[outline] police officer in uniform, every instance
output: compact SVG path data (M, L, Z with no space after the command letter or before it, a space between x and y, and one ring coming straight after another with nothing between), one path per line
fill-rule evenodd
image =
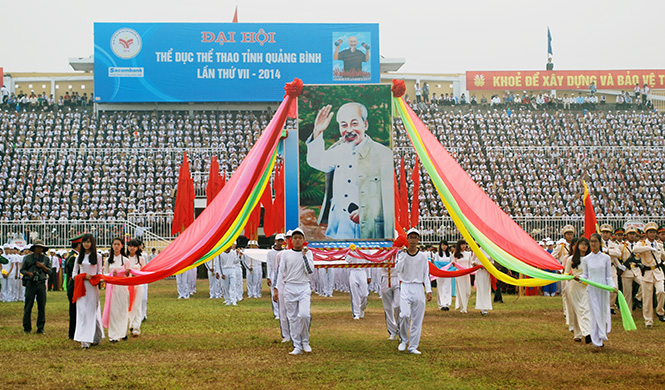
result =
M81 242L83 235L82 234L70 239L72 249L70 251L65 261L66 283L69 306L69 339L73 340L76 326L76 304L72 302L74 291L73 269L76 261L81 249Z
M38 308L37 329L37 334L44 334L46 295L46 281L51 270L51 263L49 258L44 254L48 249L41 240L36 240L30 248L31 254L26 255L23 259L20 272L23 276L23 284L26 288L25 295L23 322L24 331L26 334L31 332L32 328L31 319L31 312L36 298Z
M635 262L636 258L634 251L637 241L637 228L634 226L628 226L626 230L627 241L622 244L620 258L626 269L622 274L622 281L623 293L626 299L628 306L634 310L636 306L641 308L641 294L636 294L634 305L633 302L633 282L634 282L641 286L641 280L642 274L637 262Z
M653 293L655 288L657 303L656 314L661 322L665 322L665 287L664 285L665 277L662 267L664 256L663 245L656 241L658 226L655 222L650 222L645 226L646 238L638 243L633 252L638 256L644 268L644 274L642 278L642 292L643 314L646 326L650 328L653 324Z
M614 242L611 238L613 231L612 225L604 224L600 227L602 242L602 252L610 256L611 262L611 274L615 286L618 286L618 276L617 269L622 271L626 268L618 261L621 254L621 250L618 244ZM616 314L616 307L617 292L610 292L610 305L612 314Z
M575 228L571 225L566 225L561 229L562 238L557 243L551 255L560 262L565 270L566 261L572 254L571 242L575 234ZM563 309L566 322L572 332L572 325L569 323L568 314L566 281L560 281L560 290L563 303Z

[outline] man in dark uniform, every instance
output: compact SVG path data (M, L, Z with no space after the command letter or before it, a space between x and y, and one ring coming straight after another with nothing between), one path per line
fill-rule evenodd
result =
M23 276L23 284L26 288L25 295L23 322L24 331L26 334L31 332L32 328L31 319L31 313L34 303L36 297L38 307L37 330L37 334L44 334L46 295L46 283L47 277L51 271L51 263L49 258L44 254L48 249L41 240L36 240L30 248L31 254L26 255L23 259L20 272Z
M73 269L79 253L80 253L81 241L83 234L70 238L72 249L69 253L65 261L66 283L67 293L69 304L69 338L73 340L76 326L76 304L72 302L74 291L74 280L72 277Z

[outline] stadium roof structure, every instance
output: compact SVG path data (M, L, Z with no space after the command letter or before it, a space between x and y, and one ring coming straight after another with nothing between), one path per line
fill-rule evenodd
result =
M94 69L94 59L93 55L86 57L75 57L69 58L69 63L72 68L76 71L81 71L92 72Z

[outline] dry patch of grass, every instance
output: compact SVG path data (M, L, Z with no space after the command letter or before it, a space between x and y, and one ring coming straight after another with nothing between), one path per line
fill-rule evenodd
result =
M613 331L603 353L593 355L589 347L573 341L563 322L560 298L507 296L486 318L472 309L469 314L439 311L434 303L428 303L420 349L424 355L414 356L398 352L396 342L387 340L381 301L372 293L365 320L352 320L348 294L336 293L334 298L312 297L311 341L314 353L295 357L288 355L291 345L282 345L277 321L272 318L267 287L261 299L245 299L236 307L224 306L221 300L208 300L207 282L199 280L198 293L190 300L177 300L175 280L164 280L149 286L148 320L143 324L141 337L116 344L105 342L88 350L80 350L79 344L67 339L68 322L66 296L63 292L48 293L46 335L24 335L21 326L23 303L0 303L0 357L3 363L3 388L88 388L127 389L152 388L252 388L256 389L329 388L432 388L440 389L531 388L617 388L661 388L665 382L665 325L657 322L652 330L645 329L639 313L634 312L639 330L628 333L622 330L619 316L613 318Z

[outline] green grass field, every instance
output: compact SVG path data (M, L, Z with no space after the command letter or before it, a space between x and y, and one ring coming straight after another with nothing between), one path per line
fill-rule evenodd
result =
M21 325L23 303L0 303L0 329L1 389L43 388L56 389L98 388L113 389L167 388L172 389L208 388L299 389L317 388L388 389L518 389L523 388L566 389L665 389L665 324L657 321L653 329L646 329L640 315L634 313L639 330L632 332L623 332L619 316L613 316L613 330L602 354L593 354L590 346L574 342L564 323L560 298L504 296L505 304L497 304L489 316L483 317L473 309L467 314L439 311L434 302L428 303L420 349L423 354L418 356L397 352L397 342L387 340L381 301L376 294L371 294L365 320L354 321L350 313L349 295L336 292L334 298L312 297L311 354L290 357L291 345L282 344L277 321L272 317L267 286L261 299L245 299L236 307L224 306L222 300L208 300L207 281L198 280L198 293L188 300L177 300L175 280L164 280L152 284L149 291L148 316L139 338L111 345L106 338L98 347L81 351L79 344L66 338L68 322L65 292L48 293L46 335L24 334ZM33 324L36 319L36 305L33 311Z

